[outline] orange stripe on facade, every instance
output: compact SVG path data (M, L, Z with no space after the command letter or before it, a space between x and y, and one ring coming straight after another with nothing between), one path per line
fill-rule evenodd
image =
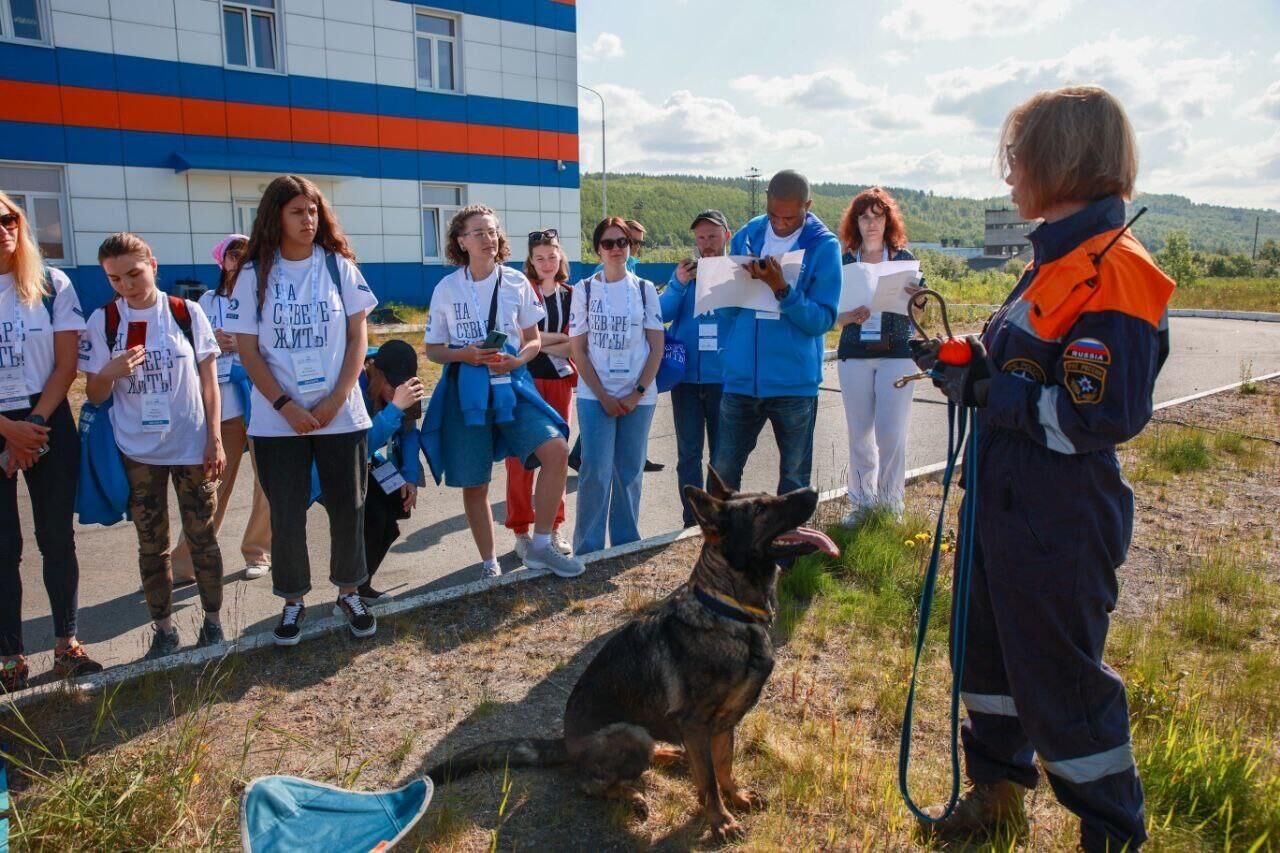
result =
M576 134L423 119L133 93L0 79L0 103L5 104L3 118L10 121L194 135L359 146L540 159L578 160L578 138Z

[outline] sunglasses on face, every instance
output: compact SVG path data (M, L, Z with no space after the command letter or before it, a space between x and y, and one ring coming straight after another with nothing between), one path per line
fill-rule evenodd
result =
M553 228L534 231L528 233L528 237L530 244L547 241L557 240L558 236L558 230Z
M499 230L490 228L492 229L477 229L470 231L464 233L464 236L477 240L485 238L493 239L497 239L499 235Z
M18 214L14 213L5 213L0 215L0 225L7 229L15 230L20 220Z
M611 251L617 249L621 249L630 247L632 243L631 239L625 238L604 238L600 240L599 244L602 249Z

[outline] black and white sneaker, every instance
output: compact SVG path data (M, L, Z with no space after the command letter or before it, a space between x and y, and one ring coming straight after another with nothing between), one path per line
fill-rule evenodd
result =
M358 593L348 593L339 595L332 614L346 619L353 635L358 638L368 637L374 634L377 628L376 619L368 609Z
M305 616L305 604L301 602L293 603L287 602L284 606L280 620L273 632L275 644L281 646L293 646L299 643L301 632L301 624Z

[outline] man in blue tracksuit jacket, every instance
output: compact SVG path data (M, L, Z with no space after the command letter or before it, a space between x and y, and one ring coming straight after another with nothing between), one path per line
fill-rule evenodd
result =
M704 440L713 461L717 452L723 380L720 352L727 324L724 312L719 310L694 316L697 260L689 259L678 264L659 300L663 317L672 319L668 332L685 346L686 372L681 382L670 389L678 455L678 486L683 508L683 525L690 528L696 521L684 493L685 485L704 486L702 467ZM732 234L725 216L720 210L705 210L697 215L690 227L694 234L698 258L724 255Z
M727 320L720 354L724 378L719 442L713 465L729 488L740 489L742 472L766 420L771 423L780 452L778 494L810 485L813 441L825 335L834 324L842 281L839 243L835 235L812 213L809 183L801 174L788 170L773 175L767 190L767 213L748 222L732 239L731 255L750 255L761 259L746 266L751 275L773 291L778 310L723 309ZM777 258L792 250L804 251L802 267L794 285L787 284Z

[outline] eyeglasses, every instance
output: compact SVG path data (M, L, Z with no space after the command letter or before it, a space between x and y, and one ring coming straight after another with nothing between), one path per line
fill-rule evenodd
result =
M633 242L628 238L624 237L622 238L604 238L599 241L599 245L602 249L611 251L617 249L627 248L631 246Z
M486 237L493 239L497 239L500 233L498 229L489 228L491 229L477 229L467 232L462 235L474 239L480 239Z
M10 230L16 230L20 220L18 214L14 213L7 213L3 214L0 214L0 226Z
M548 229L528 232L528 237L530 244L546 241L556 240L558 237L558 230L553 228Z

